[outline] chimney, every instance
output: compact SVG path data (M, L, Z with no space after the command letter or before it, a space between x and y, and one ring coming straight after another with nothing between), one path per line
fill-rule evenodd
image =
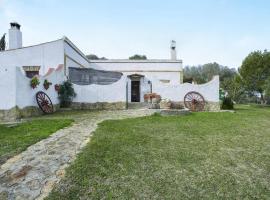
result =
M22 32L20 30L21 25L16 22L11 22L10 25L11 26L9 30L9 49L14 49L21 48L22 46Z
M171 43L171 60L175 60L176 62L177 58L177 57L176 53L177 55L176 50L176 41L172 40Z

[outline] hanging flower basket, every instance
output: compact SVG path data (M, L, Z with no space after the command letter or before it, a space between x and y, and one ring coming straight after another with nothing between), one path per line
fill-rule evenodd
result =
M39 79L35 76L36 77L33 77L30 81L30 86L33 88L31 89L35 89L40 83Z
M60 85L58 84L56 84L54 85L55 91L59 92L60 88Z
M48 90L51 84L52 86L52 83L50 82L46 79L45 78L43 85L46 90Z

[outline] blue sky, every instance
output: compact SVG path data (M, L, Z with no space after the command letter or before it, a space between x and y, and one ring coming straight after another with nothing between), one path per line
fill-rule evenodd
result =
M259 50L270 49L270 0L264 0L141 0L18 0L0 0L0 34L8 31L10 21L17 21L22 25L23 39L23 45L25 46L58 39L65 35L75 43L85 54L92 53L109 58L127 58L135 53L144 54L149 58L169 58L169 44L172 39L177 41L178 58L183 59L184 65L194 65L215 62L232 67L239 67L245 56L253 50Z

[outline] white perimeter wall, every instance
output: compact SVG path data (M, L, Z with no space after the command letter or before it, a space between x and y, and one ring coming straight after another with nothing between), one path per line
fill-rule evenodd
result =
M33 89L30 86L30 79L23 75L20 69L18 68L17 67L16 74L17 78L16 85L17 92L16 97L16 104L19 108L23 108L29 106L37 106L36 100L35 96L38 91L42 91L46 93L50 98L53 104L57 104L59 103L57 91L56 93L54 86L56 84L62 84L62 83L65 79L65 77L63 71L63 67L61 68L53 71L48 75L39 77L40 83L37 88ZM44 90L43 84L45 79L52 83L48 90Z
M30 79L25 76L19 67L0 67L0 110L7 110L17 106L21 108L29 106L37 106L35 95L38 91L43 91L48 94L54 104L59 104L57 93L54 88L54 84L61 84L65 79L63 66L56 70L52 70L52 72L46 76L39 77L40 85L35 89L30 88ZM77 95L73 102L87 103L106 102L112 103L113 102L126 102L126 87L128 82L128 98L130 102L130 79L123 75L119 81L110 85L95 85L95 84L83 86L73 84ZM173 101L183 101L185 94L191 91L196 91L202 94L206 101L215 102L219 102L219 77L217 76L211 81L202 85L195 85L186 83L173 85L169 84L163 84L156 80L152 80L152 91L161 95L162 99L169 99ZM150 92L150 86L146 77L141 78L141 101L143 101L143 95ZM44 90L43 83L45 79L53 83L48 90Z
M127 79L125 76L121 76L123 77L118 81L117 82L110 85L95 85L97 84L87 85L83 86L74 84L74 88L77 94L76 99L75 97L74 102L88 103L105 102L111 102L109 103L116 102L126 102L126 85Z
M56 68L60 64L64 64L64 50L63 46L64 44L62 39L55 41L33 46L19 49L11 50L0 52L0 66L18 67L27 66L41 66L40 74L43 75L50 69L48 68Z
M59 104L57 93L54 88L54 85L62 83L65 79L63 71L63 67L57 70L52 71L49 75L39 77L40 84L37 88L33 89L30 86L30 79L25 76L22 71L19 67L0 67L0 76L1 80L0 87L0 110L7 110L17 106L20 108L24 108L30 106L37 106L36 100L35 96L38 91L42 91L46 93L50 97L53 104ZM44 90L43 84L45 79L53 83L48 90Z
M153 86L152 88L154 93L161 95L162 99L169 99L173 101L184 101L184 97L188 92L193 91L199 92L204 97L206 101L213 102L219 102L219 76L215 76L211 81L205 84L198 85L187 83L182 84L174 85L163 84L157 81L153 82Z

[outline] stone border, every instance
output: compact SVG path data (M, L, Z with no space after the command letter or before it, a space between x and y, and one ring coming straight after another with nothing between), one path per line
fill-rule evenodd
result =
M30 117L39 116L43 114L41 110L37 107L33 106L29 106L24 108L20 108L16 106L8 110L0 110L0 122L7 122L14 121L18 119ZM57 110L59 109L59 105L54 105L54 109Z
M126 109L126 102L118 102L110 103L106 102L88 103L73 102L71 106L72 109L75 110L122 110Z
M14 121L17 119L36 116L39 116L43 114L38 107L33 106L29 106L21 109L17 107L7 110L0 110L0 122L7 122ZM73 110L125 110L126 108L126 102L118 102L110 103L106 102L88 103L73 102L71 106L72 111ZM205 111L220 111L220 103L218 102L206 102L205 109ZM173 109L176 109L184 107L184 102L180 101L178 102L172 102L173 106L174 105ZM55 110L59 110L59 105L57 104L58 105L54 105ZM153 107L153 109L157 109L159 107Z
M205 106L204 111L220 111L220 103L218 102L212 102L206 101L206 102ZM181 109L185 108L184 102L182 101L171 101L171 105L172 109Z
M24 108L20 108L16 106L17 107L12 108L8 110L0 110L0 122L7 122L14 121L18 119L30 117L39 116L43 114L41 110L37 107L33 106L29 106ZM111 103L105 102L89 103L85 103L73 102L71 106L72 111L73 110L125 110L126 108L126 103L124 102L119 102ZM59 104L55 104L54 107L55 111L61 110Z

